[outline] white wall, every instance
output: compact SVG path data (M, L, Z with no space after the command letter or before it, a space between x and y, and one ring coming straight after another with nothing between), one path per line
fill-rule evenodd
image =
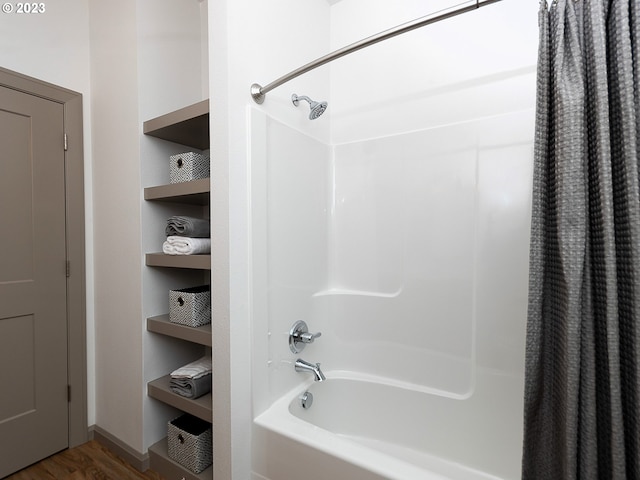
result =
M264 349L267 325L251 325L250 230L251 201L249 187L249 113L248 106L266 110L289 124L301 126L313 136L328 138L329 127L326 120L310 124L303 112L292 105L290 98L293 92L323 98L328 97L328 70L318 71L270 92L261 108L249 96L250 85L255 82L266 84L296 67L325 53L328 48L328 6L324 0L314 0L301 6L297 1L266 2L251 0L214 1L209 5L210 43L210 83L212 118L212 241L214 246L212 264L214 345L213 352L215 386L214 397L214 437L218 443L214 451L214 477L250 479L250 470L252 406L252 369L254 365L261 375L266 372L267 355ZM260 399L266 393L261 377L257 377L257 395ZM258 341L252 343L252 333Z
M89 42L89 7L86 0L63 0L46 3L46 13L38 14L0 14L0 66L27 75L79 92L83 95L84 150L85 168L85 185L87 312L88 397L88 418L91 425L95 420L95 357L94 353L93 264L92 158L91 117L91 92L89 59L90 55Z
M2 38L0 45L0 61L3 67L77 91L88 96L89 90L89 25L88 21L89 9L86 0L64 0L52 3L46 3L46 12L37 14L21 14L13 13L0 15L0 34Z
M331 64L331 85L332 143L337 144L439 126L531 108L533 95L532 80L535 70L537 39L537 7L536 3L505 0L401 35L354 53ZM357 39L413 19L425 16L459 3L454 0L440 0L434 4L416 0L400 0L394 3L342 0L332 7L331 29L332 49L339 48Z
M142 352L141 264L140 163L138 80L137 23L136 4L124 0L110 3L94 2L90 3L91 61L93 129L93 159L95 262L95 282L96 424L134 449L142 451Z

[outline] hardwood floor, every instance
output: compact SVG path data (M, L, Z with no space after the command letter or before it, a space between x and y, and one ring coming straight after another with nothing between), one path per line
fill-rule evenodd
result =
M78 447L66 450L5 478L4 480L165 480L158 474L150 470L142 473L115 455L96 441L91 441Z

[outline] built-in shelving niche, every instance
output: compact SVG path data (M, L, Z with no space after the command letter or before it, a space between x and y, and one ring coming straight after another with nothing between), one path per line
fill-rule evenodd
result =
M206 100L198 103L144 122L143 131L145 135L201 150L209 149L209 102ZM180 205L201 206L207 210L210 199L210 179L199 179L182 183L152 186L144 189L144 200L176 205L176 215L180 210ZM183 412L191 414L212 423L212 394L206 395L194 400L185 398L173 393L169 388L170 371L167 374L148 383L147 390L148 395ZM167 314L147 318L146 323L148 332L173 338L178 342L188 342L210 348L212 344L212 331L211 324L196 328L171 323ZM213 476L212 466L199 474L192 473L168 457L167 440L163 439L149 447L150 467L168 479L175 478L189 480L211 480ZM145 262L148 267L167 269L199 270L209 276L211 267L211 255L173 256L152 252L145 255Z

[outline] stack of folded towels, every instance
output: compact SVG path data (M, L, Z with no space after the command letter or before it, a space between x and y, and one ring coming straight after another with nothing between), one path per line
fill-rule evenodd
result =
M170 390L175 393L184 397L191 398L197 398L211 391L212 385L212 360L210 356L205 356L172 372L169 385Z
M209 254L211 250L210 229L210 225L209 221L192 217L184 216L174 216L168 219L165 231L167 239L163 244L163 253L170 255L186 255Z

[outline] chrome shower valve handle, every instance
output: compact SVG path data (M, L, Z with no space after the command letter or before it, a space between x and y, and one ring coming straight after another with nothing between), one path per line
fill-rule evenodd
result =
M289 333L289 346L292 353L299 353L305 348L306 344L313 343L315 339L321 336L321 332L313 333L309 332L306 322L300 320L295 322Z
M303 333L299 335L300 340L304 343L306 344L311 343L317 338L321 336L321 332L316 332L318 333Z

